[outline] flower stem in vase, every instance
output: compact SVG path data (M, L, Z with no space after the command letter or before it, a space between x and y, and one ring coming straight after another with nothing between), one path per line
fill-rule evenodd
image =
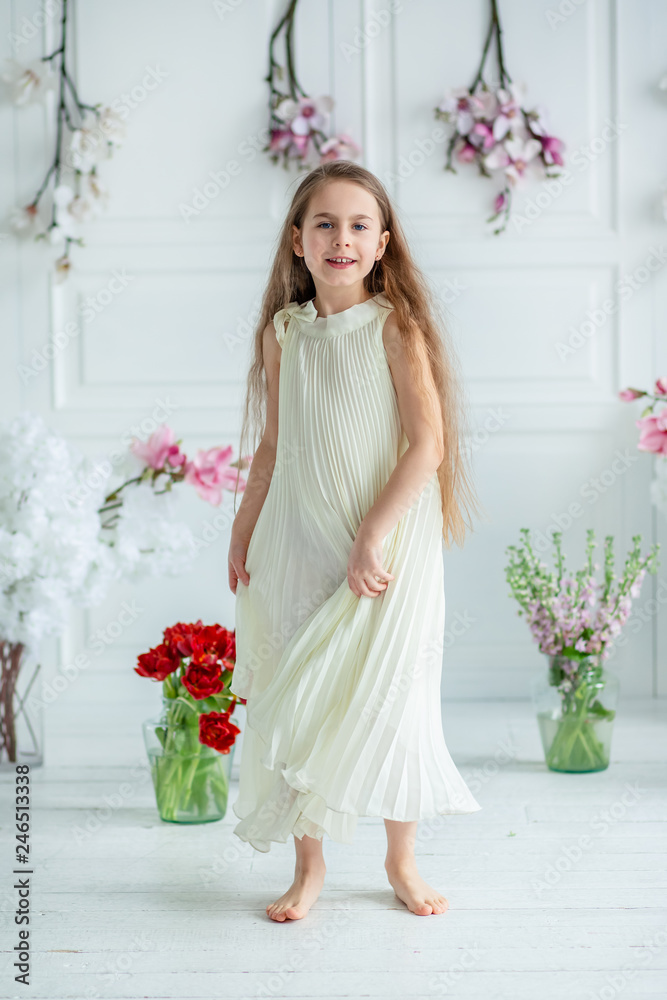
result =
M570 695L564 698L563 714L550 748L546 756L547 765L555 770L582 771L602 769L608 765L603 745L597 737L594 726L595 717L590 715L590 702L600 686L598 679L590 678L581 680Z

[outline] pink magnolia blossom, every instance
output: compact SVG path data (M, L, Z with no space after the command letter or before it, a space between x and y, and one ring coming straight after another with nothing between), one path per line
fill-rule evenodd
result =
M186 456L175 442L175 432L164 423L144 442L134 437L130 446L130 450L149 467L158 470L163 469L167 460L172 467L182 466L187 460Z
M313 130L323 130L327 121L326 117L334 105L333 99L328 94L318 98L300 97L296 100L287 98L279 103L275 110L276 116L289 124L291 132L296 136L309 136Z
M525 141L518 138L507 140L502 144L498 144L484 159L485 167L492 169L505 168L505 175L510 183L515 184L523 175L528 163L541 151L541 143L536 139L529 139Z
M467 141L464 141L463 145L460 146L457 151L457 158L462 162L473 162L477 155L477 150L474 145Z
M467 135L473 127L475 120L475 116L484 110L485 104L477 95L471 95L465 86L452 90L444 97L437 110L441 113L445 120L454 124L458 133L463 136Z
M348 159L353 159L357 157L361 151L360 147L346 134L340 134L325 141L320 148L320 164L331 160Z
M505 207L506 201L506 195L504 191L499 192L494 201L494 211L497 215Z
M274 152L280 152L287 148L291 145L293 136L289 129L272 129L269 144L269 151Z
M468 141L477 147L481 147L485 151L493 147L496 141L493 135L492 129L486 122L479 121L474 124L467 137Z
M667 455L667 408L664 408L660 413L648 415L634 422L640 429L640 438L637 446L639 450L643 450L657 454Z
M496 141L502 140L510 130L516 129L517 124L521 122L520 92L518 87L512 84L509 89L499 88L496 93L499 105L498 113L493 123L493 135Z
M206 450L199 450L194 460L187 462L185 469L185 481L194 485L200 497L216 506L221 503L223 489L235 489L238 480L239 489L245 488L245 482L240 479L238 469L231 467L232 445L225 448L216 447Z
M538 137L541 144L545 159L548 164L555 164L561 166L565 165L562 155L562 151L564 148L564 142L556 137L547 135Z

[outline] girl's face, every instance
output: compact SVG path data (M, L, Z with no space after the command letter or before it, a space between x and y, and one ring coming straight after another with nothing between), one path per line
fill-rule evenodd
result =
M328 183L312 196L301 229L293 226L293 246L296 253L303 257L317 287L348 288L363 293L363 279L384 252L390 235L389 231L381 232L378 206L374 196L358 184L343 180L336 180ZM352 262L341 265L331 261L335 258L343 258Z

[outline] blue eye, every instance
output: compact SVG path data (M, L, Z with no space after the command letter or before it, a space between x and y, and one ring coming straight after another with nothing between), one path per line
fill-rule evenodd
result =
M324 225L331 225L331 223L327 222L323 222L318 225L318 228ZM364 229L368 228L362 224L353 224L359 226L363 229Z

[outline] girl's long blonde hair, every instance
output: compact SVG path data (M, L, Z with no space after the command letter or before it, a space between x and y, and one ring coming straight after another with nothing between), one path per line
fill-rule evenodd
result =
M344 180L358 184L375 197L380 213L380 232L389 231L390 235L384 253L363 280L370 297L383 292L393 305L406 355L420 392L429 397L419 375L418 341L425 348L442 412L442 427L433 428L444 445L444 458L437 470L443 514L443 537L446 548L451 548L450 537L461 547L464 540L466 526L473 530L471 522L464 520L462 511L479 513L478 500L472 481L469 454L462 449L460 440L468 424L459 365L438 301L412 258L403 232L384 186L373 173L352 161L336 160L317 166L305 176L295 193L277 241L274 262L264 295L254 337L254 358L248 374L239 450L239 456L252 454L264 431L267 391L263 354L263 331L278 311L294 300L301 304L315 297L316 289L304 259L293 252L293 227L302 228L311 197L324 185L334 180ZM251 451L245 451L244 443L252 435ZM236 509L237 487L234 496L234 513Z

